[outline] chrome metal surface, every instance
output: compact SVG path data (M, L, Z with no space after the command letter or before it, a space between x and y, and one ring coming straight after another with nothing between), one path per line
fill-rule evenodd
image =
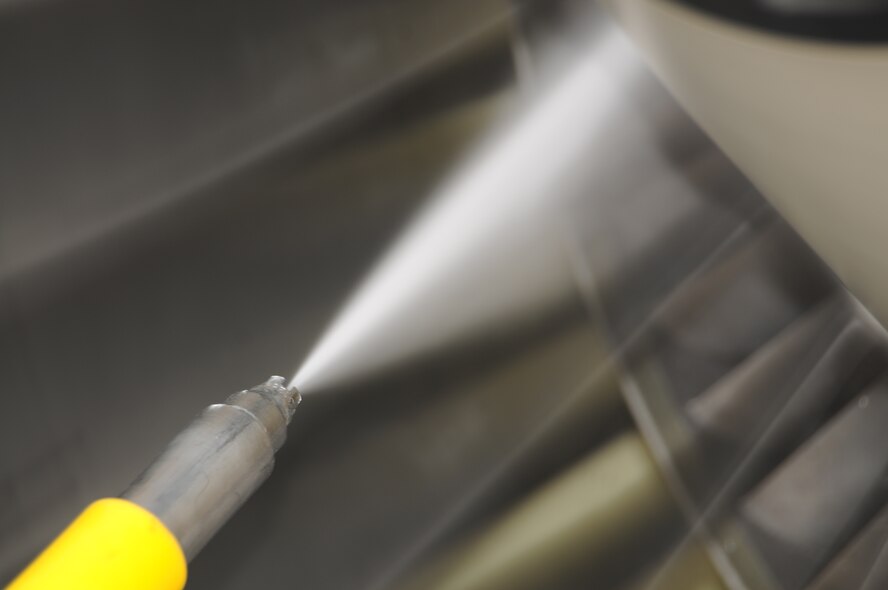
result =
M888 445L888 430L884 427L888 416L888 387L883 380L866 389L759 486L750 495L743 506L743 517L769 565L785 588L797 588L808 582L832 552L849 540L853 531L858 531L888 499L888 487L884 484L888 471L888 457L874 450ZM830 476L824 477L824 470L828 470Z

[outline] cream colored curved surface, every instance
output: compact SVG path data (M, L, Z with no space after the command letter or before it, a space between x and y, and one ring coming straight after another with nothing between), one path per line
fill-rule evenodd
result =
M884 325L888 325L888 46L854 46L785 38L738 27L662 0L611 0L609 6L644 51L653 68L692 115Z

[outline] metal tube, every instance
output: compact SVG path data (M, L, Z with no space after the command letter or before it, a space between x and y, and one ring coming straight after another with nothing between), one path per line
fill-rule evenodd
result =
M272 377L265 383L230 396L224 403L209 406L183 431L168 446L149 468L132 484L123 497L144 507L157 516L177 538L187 559L193 558L208 541L270 474L274 463L274 454L286 439L286 429L301 398L296 388L286 388L283 377Z

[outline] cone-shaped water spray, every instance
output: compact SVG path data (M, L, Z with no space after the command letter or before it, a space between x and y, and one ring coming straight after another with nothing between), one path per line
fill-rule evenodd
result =
M434 194L430 203L385 256L338 315L292 381L306 393L359 379L412 358L524 323L573 296L574 281L560 203L572 194L577 178L601 150L606 149L597 130L605 123L615 97L612 77L630 50L621 34L612 32L598 39L542 93L488 137Z

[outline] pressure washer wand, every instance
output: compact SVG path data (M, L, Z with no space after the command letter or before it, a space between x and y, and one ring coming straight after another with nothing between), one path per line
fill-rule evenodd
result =
M9 590L29 590L54 588L102 590L179 590L185 586L187 564L272 472L275 453L285 441L287 427L301 398L296 388L286 386L283 377L273 377L261 385L233 394L223 403L209 406L167 446L165 450L120 498L101 499L91 505L9 585Z

